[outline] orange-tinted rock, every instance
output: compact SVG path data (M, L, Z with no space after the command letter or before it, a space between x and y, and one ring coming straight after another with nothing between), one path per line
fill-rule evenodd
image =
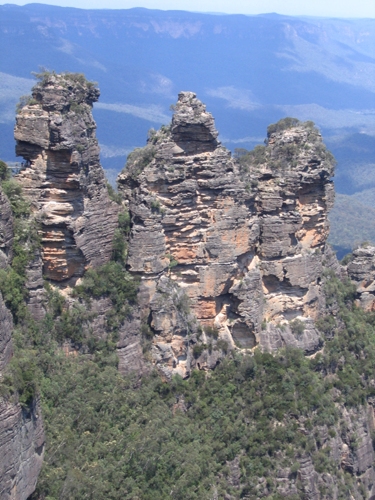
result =
M59 282L82 276L86 267L101 265L110 259L112 250L112 241L117 222L118 206L109 200L104 174L100 164L98 143L95 134L96 125L91 114L92 104L99 98L99 90L89 83L70 74L55 75L51 74L33 87L33 97L37 104L26 105L18 112L15 130L16 152L25 159L25 166L17 177L32 205L33 212L41 225L43 273L50 280Z
M170 128L165 127L150 137L148 144L143 150L136 150L129 158L127 166L118 178L119 188L128 200L132 219L128 264L130 271L140 273L156 283L156 291L161 276L168 277L189 298L192 311L203 328L203 341L195 331L182 332L176 311L158 306L151 296L149 325L154 331L154 362L169 372L188 373L194 361L195 342L213 343L205 335L210 328L218 329L219 340L225 341L230 349L236 346L251 348L260 342L268 350L294 341L276 332L271 333L276 342L264 341L266 335L262 334L262 320L287 323L295 317L315 318L322 306L323 296L320 286L322 263L328 231L327 214L333 199L332 183L333 161L323 146L319 132L309 125L296 122L269 135L267 146L260 150L262 157L251 156L245 169L219 142L212 117L192 92L181 92L179 96ZM319 335L309 323L306 333L306 351L311 352L320 345ZM205 367L208 359L195 356L201 367Z

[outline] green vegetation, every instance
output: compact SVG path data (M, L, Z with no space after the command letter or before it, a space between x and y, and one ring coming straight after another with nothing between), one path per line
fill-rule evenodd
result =
M39 72L32 72L32 75L38 80L40 85L45 86L47 85L52 77L59 77L67 83L80 85L84 87L91 88L97 88L97 82L87 80L83 73L78 73L64 72L59 75L53 70L49 70L45 68L41 67Z
M110 313L107 318L107 323L110 330L117 329L123 321L129 314L131 310L131 304L135 303L137 294L138 282L126 272L120 263L111 261L96 269L88 269L82 279L82 283L74 288L72 295L83 300L88 306L92 299L98 299L102 297L107 297L111 300L112 308Z
M249 164L257 166L263 164L267 161L267 150L265 146L261 145L257 145L253 150L249 151L243 148L236 148L234 152L234 156L237 160L241 168L241 171L245 172L249 172Z
M121 193L115 190L109 182L106 183L108 194L110 198L110 199L119 205L123 204L122 203L122 198Z
M177 260L172 256L174 255L168 254L166 256L169 260L170 261L169 265L169 269L171 269L175 267L179 264Z
M309 127L313 127L314 123L310 121L303 124L300 120L290 117L286 117L273 124L270 124L267 128L267 135L268 139L273 133L283 132L282 131L295 127L299 125L304 125L308 124Z
M9 177L6 167L0 162L0 176L14 213L16 233L12 266L0 272L0 289L13 315L16 327L13 334L15 354L0 384L0 393L3 398L16 398L27 409L36 394L40 393L47 438L45 461L33 499L57 500L91 498L117 500L210 499L230 494L234 498L259 498L259 484L269 500L280 499L275 478L279 469L286 469L290 479L294 479L300 498L304 496L299 478L300 459L307 454L311 457L317 472L329 472L339 478L343 492L351 480L333 459L328 439L326 445L322 436L344 437L354 451L359 444L340 416L339 407L357 408L375 395L374 379L375 353L375 313L365 313L354 305L355 289L352 283L338 280L332 272L326 272L324 278L327 312L317 324L326 339L324 351L309 359L299 350L291 348L282 349L274 355L256 350L253 355L243 355L233 352L210 374L196 370L187 381L178 376L166 383L155 371L142 378L120 376L117 369L116 342L119 328L129 315L137 297L138 283L125 269L126 249L122 245L130 228L129 212L123 210L119 216L119 229L114 241L113 261L95 269L89 269L72 293L74 300L69 301L55 288L46 283L46 317L38 322L31 319L26 308L25 271L39 244L37 228L29 218L29 208L19 188ZM106 331L105 338L95 338L89 327L96 314L94 300L106 298L112 307L105 313ZM205 327L208 344L194 344L192 355L198 359L205 349L228 352L228 343L218 338L218 329ZM178 312L188 321L190 312L189 298L176 288L171 290L172 300ZM154 333L144 319L140 329L144 350L147 355ZM231 480L231 463L238 460L241 479L237 488ZM303 334L304 322L296 318L290 324L294 335ZM78 356L66 356L60 347L67 342ZM176 409L176 402L183 399L186 410Z
M130 173L131 177L135 180L141 172L146 168L153 159L155 154L155 147L151 144L147 144L144 148L137 148L128 155L125 167Z
M10 173L7 165L4 161L0 160L0 182L2 185L3 181L10 179Z
M290 327L293 334L298 336L302 335L305 329L305 324L302 320L298 319L296 319L290 322Z
M119 213L118 220L118 227L115 231L112 246L112 259L115 261L125 265L127 256L127 237L130 230L130 215L127 209L125 209Z
M16 106L16 113L19 113L25 105L33 105L38 104L38 101L35 99L30 95L24 95L20 97L18 102Z
M90 111L90 108L87 104L83 103L78 103L74 101L71 101L69 105L69 110L79 115L82 115Z
M167 139L170 134L170 125L162 125L159 130L156 130L152 128L148 131L147 141L149 145L155 145Z
M17 324L25 319L27 315L27 310L25 302L28 296L28 291L25 286L26 280L26 268L29 262L35 258L35 253L40 245L37 225L35 220L29 218L30 212L30 207L28 202L24 199L20 185L15 180L10 178L9 170L4 162L0 161L0 178L1 188L9 200L14 218L14 232L12 265L4 269L0 269L0 290L7 306L11 311Z
M67 499L93 498L159 500L166 498L211 499L215 488L219 497L229 493L235 498L256 498L260 477L266 478L267 498L279 498L273 478L278 468L289 468L291 478L298 478L299 456L310 454L317 472L329 472L338 477L343 491L349 480L332 458L329 446L323 446L319 428L328 427L330 437L340 434L349 441L354 450L358 444L339 418L337 403L358 406L375 393L371 383L375 361L375 315L363 312L353 305L354 290L350 282L342 283L330 272L325 277L328 308L339 308L339 319L346 326L330 340L326 340L326 350L312 359L305 358L300 350L286 348L274 356L256 350L253 357L234 354L207 377L204 372L197 371L186 381L177 376L170 383L162 381L155 372L142 379L124 378L117 373L113 350L96 348L93 358L64 357L56 351L49 360L49 368L44 371L40 384L48 440L46 459L34 498ZM230 469L228 464L237 457L240 463L241 485L238 489L228 484ZM100 295L103 291L100 284L93 280L81 292L88 297ZM174 404L183 396L187 411L175 411ZM333 322L324 320L320 325L329 338ZM195 346L193 354L197 357L209 346ZM147 325L142 327L144 337L151 338L152 333Z

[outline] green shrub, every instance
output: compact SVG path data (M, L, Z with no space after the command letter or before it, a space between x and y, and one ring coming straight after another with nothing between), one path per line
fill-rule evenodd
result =
M2 188L4 192L9 199L14 216L18 218L25 217L29 216L30 212L30 206L28 202L23 198L22 193L22 188L18 182L14 179L10 179L2 182Z
M126 210L124 210L118 214L118 227L115 231L112 246L112 260L116 261L123 265L125 265L127 257L127 236L130 230L130 213Z
M205 344L195 344L193 348L193 355L196 359L197 358L206 350L208 346Z
M175 267L179 264L177 260L171 254L167 254L166 256L169 260L169 269L171 269Z
M353 256L352 253L347 253L342 259L340 262L341 265L344 266L348 265L351 260Z
M10 176L10 174L9 169L7 165L4 161L0 160L0 182L1 184L4 180L5 181L9 180Z
M11 267L6 269L0 269L0 290L7 306L11 311L16 322L18 322L25 317L27 310L25 303L25 301L28 296L28 291L25 285L25 277L17 273Z
M112 186L112 185L107 182L106 184L108 193L110 199L119 205L123 204L122 203L122 197L121 193L117 192Z
M135 278L125 271L123 267L120 263L111 261L95 269L88 269L82 279L82 283L74 288L72 295L83 300L88 304L92 298L98 299L102 297L108 297L111 301L113 307L107 317L108 328L115 331L118 327L129 314L131 310L131 305L135 303L137 296L138 282Z
M301 124L301 123L298 119L290 117L286 117L273 124L269 125L267 129L267 135L268 139L273 133L283 132L282 131L292 128ZM313 122L308 122L311 123Z
M218 328L217 328L213 326L205 326L205 332L207 336L212 337L215 339L217 339L218 338L219 332Z
M293 334L298 336L302 335L305 329L305 323L301 320L297 318L290 322L289 325Z
M38 104L38 101L35 99L30 95L24 95L19 98L19 101L16 106L16 113L20 113L20 112L23 108L24 107L28 105L33 105Z
M137 148L132 152L128 155L126 163L125 168L129 170L132 178L136 179L141 172L150 164L154 157L156 152L155 148L152 144L148 144L143 148Z

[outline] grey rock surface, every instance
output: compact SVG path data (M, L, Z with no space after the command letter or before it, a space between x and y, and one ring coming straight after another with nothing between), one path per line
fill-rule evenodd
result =
M0 404L0 496L1 500L25 500L34 492L38 476L42 465L44 450L44 432L39 399L34 401L31 407L26 410L22 409L20 405L2 400Z
M279 127L267 138L267 144L248 156L246 162L232 158L230 152L220 145L212 116L192 92L180 92L171 125L151 134L147 146L130 154L127 165L118 178L118 186L128 203L132 224L128 247L128 265L130 272L143 275L143 287L149 289L142 313L153 333L152 359L162 372L177 373L187 377L196 362L203 370L215 365L219 350L211 348L216 342L228 351L232 349L251 349L258 345L273 351L277 346L294 345L311 354L321 347L320 335L312 324L324 306L321 281L329 228L327 214L333 203L334 194L332 180L334 161L323 145L320 133L309 124L295 123L289 127ZM187 296L190 310L196 318L204 334L195 341L206 348L200 354L194 339L195 331L188 332L171 306L175 292L164 291L165 308L154 309L160 298L160 285L166 276ZM296 318L306 321L306 328L301 338L295 339L287 324ZM213 329L217 338L214 343L206 337ZM269 328L262 328L267 321Z
M13 323L12 316L10 312L6 307L2 296L0 292L0 372L1 374L9 362L11 358L13 353L13 349L11 339L11 335L13 327Z
M25 159L25 166L17 177L32 205L33 211L42 228L42 250L43 274L52 281L60 282L82 276L86 267L102 265L111 258L113 234L117 226L118 206L109 199L103 170L100 164L98 143L95 134L96 125L91 114L92 104L99 98L99 90L92 84L74 74L67 73L58 75L51 73L33 87L33 102L23 107L17 115L14 135L17 142L16 153Z
M6 196L0 186L0 268L5 268L10 261L12 257L13 235L13 218L11 208L8 200Z
M0 498L6 500L25 500L34 492L38 476L42 465L44 449L44 430L39 399L34 399L28 408L22 408L17 399L17 394L9 397L0 397ZM11 335L13 326L11 313L6 308L0 293L0 377L2 377L13 354Z
M370 245L363 247L359 247L353 251L351 259L346 268L348 277L356 284L358 299L358 304L366 310L371 311L375 310L375 247Z

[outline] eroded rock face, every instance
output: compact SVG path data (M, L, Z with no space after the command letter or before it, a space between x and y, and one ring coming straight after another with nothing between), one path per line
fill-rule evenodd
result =
M375 311L375 246L370 246L361 247L353 251L351 259L346 268L348 276L356 285L358 297L358 304L367 311Z
M43 274L52 281L60 282L82 276L87 265L98 266L109 260L111 255L113 234L117 225L118 208L108 197L104 175L99 158L99 148L95 133L96 125L91 114L92 104L99 98L99 90L85 79L73 74L49 74L33 88L33 100L19 111L16 121L15 138L17 142L16 153L25 159L25 167L17 177L32 205L33 210L42 228L42 250Z
M8 200L0 186L0 268L5 268L11 260L12 256L13 236L13 218L11 208Z
M13 323L12 316L10 312L6 307L2 296L0 292L0 328L1 326L0 335L0 373L2 373L9 362L11 358L13 351L11 339L11 334L13 327Z
M181 92L179 96L170 128L165 127L150 137L147 147L130 155L127 166L118 178L119 188L128 200L132 223L129 245L128 267L130 271L142 275L144 287L148 289L149 300L144 302L142 314L153 332L153 359L163 372L188 374L193 364L200 361L200 367L212 366L209 353L216 352L214 365L226 349L251 348L259 344L267 349L291 343L300 346L307 352L315 352L321 345L320 337L312 324L323 304L321 288L322 263L328 231L327 214L333 203L333 160L323 145L319 132L308 124L294 123L269 134L267 146L259 149L244 162L235 160L219 142L212 117L192 92ZM192 311L203 329L203 341L193 327L184 332L178 325L179 321L167 305L153 308L162 277L167 277L186 294ZM306 321L306 332L297 339L289 335L289 321L299 317ZM195 344L200 342L209 347L203 360ZM214 329L214 341L206 337ZM285 334L275 327L284 324ZM167 358L155 350L168 352ZM273 328L265 328L265 322L269 322Z
M0 397L0 498L6 500L25 500L33 493L42 464L44 449L44 432L42 419L40 413L41 409L39 400L34 400L29 408L22 409L15 396L8 399ZM13 351L11 336L13 325L11 314L6 307L0 293L0 375L1 377L11 358Z
M26 411L22 409L20 405L0 400L0 498L6 500L25 500L34 492L38 476L42 465L44 450L44 433L39 399Z

